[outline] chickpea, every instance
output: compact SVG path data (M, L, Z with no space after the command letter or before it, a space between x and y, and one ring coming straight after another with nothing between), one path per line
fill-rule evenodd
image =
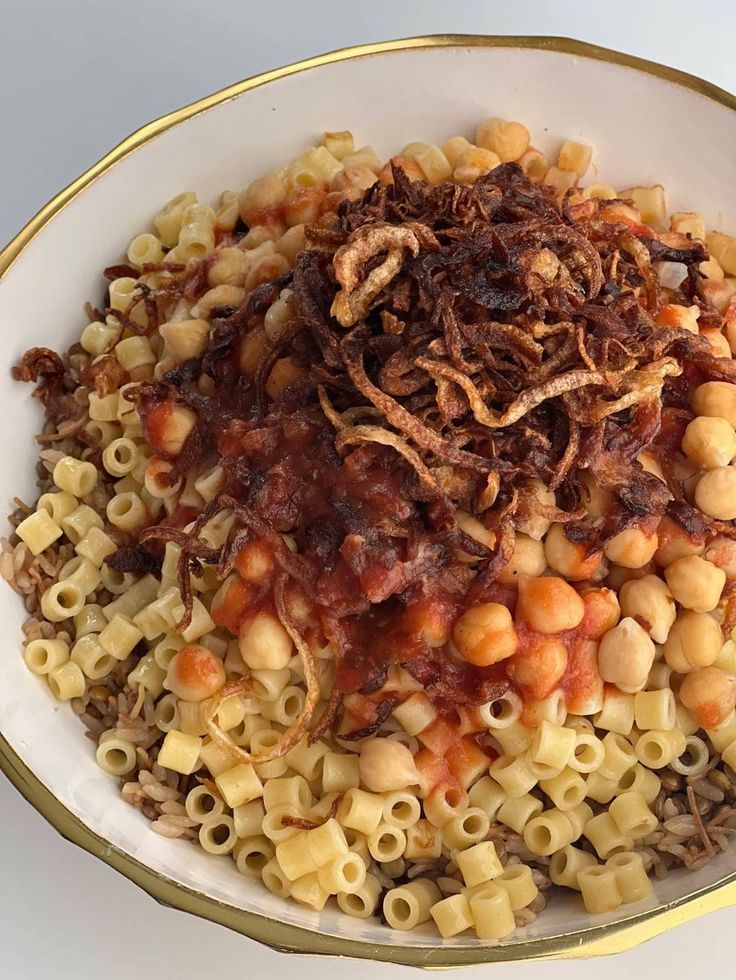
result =
M240 341L239 354L239 368L242 373L249 376L255 375L265 353L268 338L262 325L258 325L245 334Z
M615 626L619 620L621 612L618 597L612 589L606 588L598 588L587 591L583 594L585 613L582 629L586 637L593 639L598 639Z
M617 565L610 565L608 568L608 573L606 577L606 585L611 589L619 591L626 582L637 580L654 571L653 562L649 562L648 564L638 569L632 569Z
M609 513L612 507L613 499L611 492L598 486L593 477L589 472L585 471L582 475L582 481L587 492L587 500L584 494L582 502L589 516L594 518L603 517Z
M321 187L298 187L288 193L283 203L284 218L287 226L292 227L300 224L304 225L316 222L322 212L324 204L325 192Z
M547 562L551 568L570 581L581 581L589 579L599 570L603 557L602 552L598 551L588 554L584 545L569 540L566 535L564 526L560 524L553 524L547 534L545 539L544 550Z
M716 667L710 666L700 668L685 677L680 687L679 697L683 705L695 713L701 727L708 729L717 728L736 706L736 677Z
M509 675L522 687L525 697L537 700L545 698L558 686L565 673L568 660L568 652L563 642L556 636L536 636L532 635L527 645L511 659L507 668Z
M679 558L691 555L702 555L705 549L705 536L691 536L673 520L665 515L661 519L658 529L658 547L655 553L655 561L661 567L665 568Z
M508 122L499 118L491 118L479 124L476 130L475 142L478 146L496 153L503 163L516 160L529 148L530 139L528 129L519 122Z
M239 649L244 662L251 669L281 669L287 666L292 654L292 642L288 633L277 617L264 611L244 620L239 629Z
M706 514L711 517L722 520L731 520L736 519L736 468L729 466L725 466L712 469L706 472L699 481L695 490L695 503Z
M366 741L361 747L359 759L359 772L361 783L370 791L379 793L400 790L419 782L419 775L410 749L400 742L384 738L374 738Z
M174 656L169 664L164 686L180 699L189 702L200 702L214 695L226 683L226 672L221 660L207 648L198 644L183 646Z
M700 612L709 612L717 606L726 581L725 573L710 562L700 556L688 556L677 560L668 566L664 573L667 584L677 602L684 607Z
M624 584L620 593L621 608L624 615L634 619L642 625L656 643L664 643L676 618L676 610L675 601L667 585L658 576L650 574L640 579L630 581Z
M281 207L286 197L286 188L283 181L275 175L267 175L254 180L240 195L238 201L239 212L243 221L250 226L264 223L263 216L268 216Z
M645 565L653 558L658 546L657 532L646 532L638 527L629 527L615 535L608 543L604 549L604 553L610 561L628 568L639 568Z
M718 417L726 419L732 426L736 427L736 385L727 382L711 381L698 386L694 391L691 397L691 404L694 412L699 416Z
M498 575L498 581L504 584L513 584L517 582L520 575L539 576L546 570L545 550L542 542L522 534L516 534L514 551L508 563Z
M265 389L270 398L277 400L283 392L303 375L304 371L292 357L286 356L277 360L272 369L266 382Z
M487 603L472 607L465 611L456 622L452 634L455 645L461 657L469 663L479 666L488 666L510 657L517 651L518 639L511 614L506 607L498 603Z
M534 631L545 634L551 634L574 629L582 622L585 610L582 598L567 582L557 577L522 577L519 581L518 616Z
M274 571L275 565L271 551L263 541L254 538L247 542L239 552L235 563L237 570L242 578L248 582L259 583L267 580Z
M678 614L664 644L664 657L667 664L677 673L686 674L696 668L712 665L716 660L723 644L723 634L717 621L707 613L684 610Z
M711 469L728 465L736 455L736 432L733 427L726 419L718 417L700 416L689 423L682 438L682 448L689 460L702 469Z
M187 438L192 431L197 421L197 414L187 407L166 402L162 402L152 408L145 419L145 429L148 440L154 448L170 456L175 456L179 454Z
M726 579L730 581L736 579L736 540L722 536L717 536L708 543L705 552L705 558L723 570L726 576Z
M617 686L622 692L631 693L643 690L646 685L651 667L655 658L655 647L650 637L634 619L626 617L602 637L598 651L598 667L602 679Z
M486 528L477 518L463 510L456 510L455 515L455 520L458 527L464 534L491 550L496 544L496 536L494 532ZM473 555L458 548L455 552L455 557L465 563L476 563L479 559L477 555Z
M402 632L411 637L417 637L431 648L437 648L445 646L449 639L448 606L440 601L425 597L415 601L408 605L401 617L401 626Z
M717 358L731 358L731 348L727 336L722 333L720 328L702 328L699 334L707 340L712 355Z
M547 488L540 479L531 479L524 488L525 503L530 515L523 523L518 526L519 531L540 542L550 527L551 521L535 511L535 505L550 507L556 506L556 500L555 493Z
M655 320L658 326L675 327L687 330L694 334L698 334L698 318L700 314L700 310L698 306L694 305L687 307L675 304L665 304L657 313Z

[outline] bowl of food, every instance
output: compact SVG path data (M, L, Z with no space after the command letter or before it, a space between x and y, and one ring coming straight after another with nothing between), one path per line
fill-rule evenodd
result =
M0 689L1 764L8 777L58 830L163 900L284 950L345 954L426 966L616 951L736 897L736 812L736 467L736 248L730 147L736 134L736 99L697 78L577 42L540 38L433 37L345 50L251 79L143 128L52 201L0 255L4 412L14 419L1 486L11 515L2 547L0 607L8 629Z

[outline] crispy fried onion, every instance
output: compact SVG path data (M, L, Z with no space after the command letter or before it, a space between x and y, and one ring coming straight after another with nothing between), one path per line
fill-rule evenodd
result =
M365 317L381 292L395 277L403 266L405 250L416 258L421 248L434 249L438 247L437 239L429 228L420 224L410 222L399 227L384 223L370 224L357 229L349 237L347 243L339 248L333 257L333 267L336 279L342 288L335 296L330 313L344 327L352 326ZM361 283L359 278L369 261L384 253L386 257L382 262L369 270Z
M307 732L315 710L320 699L320 690L318 662L308 643L303 638L286 607L284 593L287 577L282 574L274 586L274 597L278 617L294 644L301 659L306 687L306 697L302 712L294 723L266 753L250 753L234 743L214 720L217 712L224 702L235 694L252 694L251 683L248 677L225 685L208 703L203 713L203 722L212 740L229 753L234 760L257 765L281 758L300 741Z

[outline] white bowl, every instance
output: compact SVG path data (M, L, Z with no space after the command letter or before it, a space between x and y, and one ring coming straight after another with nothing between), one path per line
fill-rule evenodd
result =
M32 500L40 413L27 388L10 380L9 369L29 345L63 348L78 337L84 325L83 302L100 302L104 287L101 269L122 259L124 247L166 200L183 190L195 189L204 200L277 167L326 129L349 129L386 156L412 139L441 141L457 133L471 135L478 120L495 114L525 121L540 149L553 152L561 137L592 143L601 180L619 187L661 181L667 189L669 209L699 209L709 225L734 230L733 148L736 143L736 98L700 80L653 64L575 42L540 38L438 37L374 45L323 56L243 82L141 129L52 201L0 255L0 321L1 405L9 424L3 435L5 465L0 476L0 496L9 511L14 494ZM653 899L608 917L587 917L577 900L560 898L531 926L495 947L464 937L442 942L428 930L399 934L376 922L351 919L329 908L320 915L276 898L255 882L237 874L232 861L210 857L189 844L157 837L141 814L121 800L116 781L97 768L90 744L68 706L57 705L45 685L27 671L20 656L21 604L9 589L0 588L0 607L8 648L0 664L0 764L22 793L66 836L129 876L161 901L218 921L279 948L360 956L428 966L612 951L627 947L692 916L736 902L736 848L694 874L677 873L656 885Z

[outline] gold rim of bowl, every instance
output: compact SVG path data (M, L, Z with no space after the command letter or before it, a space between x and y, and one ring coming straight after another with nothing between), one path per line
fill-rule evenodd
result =
M603 955L627 950L665 931L709 912L736 904L736 872L664 906L653 908L620 920L546 938L492 946L411 946L410 933L403 944L380 944L327 935L230 906L169 879L116 848L73 815L30 770L0 734L0 768L31 805L66 839L85 849L128 878L161 903L216 922L281 951L345 956L436 968L492 962ZM602 61L637 70L692 90L736 112L736 96L692 74L588 43L560 37L449 34L416 37L343 48L254 76L161 117L137 130L48 202L0 252L0 277L6 273L15 260L45 225L99 176L159 134L223 102L278 79L321 66L376 55L422 48L469 47L537 49Z

